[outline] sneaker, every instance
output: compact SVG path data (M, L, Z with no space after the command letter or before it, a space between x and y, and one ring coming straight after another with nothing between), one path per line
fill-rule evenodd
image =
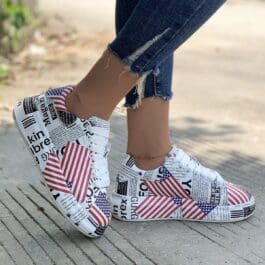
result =
M219 173L203 166L194 158L186 154L184 151L173 146L169 154L165 157L163 165L153 170L142 170L137 167L132 156L126 154L125 158L117 175L117 180L115 192L113 192L111 200L113 216L120 220L131 221L166 220L168 219L196 221L217 222L231 222L243 220L247 218L253 214L255 209L255 201L253 196L243 188L233 184L224 180Z
M65 97L74 90L72 86L67 86L48 90L48 91L40 95L24 99L15 106L13 113L14 119L19 131L24 139L41 171L44 182L57 206L59 210L74 227L84 234L90 237L97 237L102 235L110 221L111 215L111 211L109 203L106 197L106 189L109 185L109 178L107 157L110 146L108 142L109 134L109 122L93 116L88 119L80 119L67 111L65 104Z

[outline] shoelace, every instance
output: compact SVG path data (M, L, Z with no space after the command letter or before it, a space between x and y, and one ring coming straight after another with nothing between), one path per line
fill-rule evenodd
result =
M222 178L220 174L216 171L207 167L203 166L198 160L198 159L186 153L181 149L178 149L178 159L177 159L181 166L181 167L186 169L188 173L189 172L193 172L198 175L202 175L209 178L213 179L217 177L220 180L222 180Z
M99 180L103 179L101 178L108 175L107 168L108 168L107 161L107 157L110 150L110 143L102 144L102 139L100 139L100 137L93 136L93 140L91 136L91 139L88 146L89 150L92 151L90 154L92 161L91 167L92 167L94 173L94 177Z

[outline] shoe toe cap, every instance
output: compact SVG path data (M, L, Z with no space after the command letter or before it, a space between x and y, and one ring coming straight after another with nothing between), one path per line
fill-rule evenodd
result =
M227 201L229 205L233 205L244 204L254 200L254 198L251 194L245 187L231 183L232 182L226 182L227 196Z

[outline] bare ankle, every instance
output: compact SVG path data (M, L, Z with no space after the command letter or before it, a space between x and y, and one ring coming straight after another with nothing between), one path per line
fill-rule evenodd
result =
M164 161L164 157L158 157L160 158L148 159L138 158L134 158L136 166L141 169L146 170L151 170L156 168L162 165Z
M119 101L128 93L137 82L139 78L139 75L137 75L128 70L125 70L125 65L115 56L107 51L103 53L103 54L83 79L77 84L73 94L68 96L66 101L66 105L69 111L73 113L80 118L86 118L92 116L96 116L103 119L108 120Z
M160 143L159 145L157 141L155 141L149 144L145 144L149 141L148 140L147 138L145 142L144 141L139 144L137 141L133 142L129 139L126 153L130 155L134 158L135 163L138 168L145 170L149 170L154 169L160 166L164 163L165 158L169 153L172 148L172 144L171 141L163 138L165 140Z
M65 101L65 103L67 111L75 115L80 118L88 118L83 116L82 106L77 92L74 89L74 91L67 95Z

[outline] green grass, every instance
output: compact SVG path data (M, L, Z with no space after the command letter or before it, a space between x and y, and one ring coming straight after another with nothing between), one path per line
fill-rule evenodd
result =
M11 69L10 68L7 64L3 63L0 62L0 82L10 77L11 73Z
M21 47L24 32L23 29L34 22L34 20L28 7L23 0L18 1L10 0L1 0L0 3L0 53L3 56L18 51Z

